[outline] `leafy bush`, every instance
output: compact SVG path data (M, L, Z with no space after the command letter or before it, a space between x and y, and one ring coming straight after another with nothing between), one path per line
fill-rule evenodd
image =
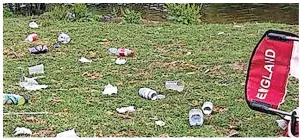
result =
M3 8L3 16L6 18L14 16L13 15L13 11L12 13L11 9L7 8Z
M70 16L71 13L71 18L70 17L69 15L69 19L70 19L74 18L76 20L80 20L82 18L87 18L89 16L88 13L88 9L85 4L80 4L78 3L74 4L68 11ZM75 15L72 15L73 14Z
M71 21L79 21L83 22L88 21L99 21L100 17L101 16L95 15L91 14L93 13L88 12L88 9L85 4L80 4L78 3L71 6L69 6L62 4L53 4L47 12L40 16L40 20L42 20L46 23L47 21L45 20L52 21L62 20Z
M125 10L123 13L124 21L127 23L140 24L142 22L142 18L141 13L134 10L126 9Z
M52 4L47 11L48 12L46 12L39 17L40 20L50 20L54 21L61 20L65 20L66 18L66 16L68 12L68 7L64 5L60 4Z
M198 23L200 16L199 11L200 13L200 10L198 6L194 4L183 4L169 3L171 4L167 4L166 6L168 17L166 17L170 20L175 21L179 23L186 24L194 24Z

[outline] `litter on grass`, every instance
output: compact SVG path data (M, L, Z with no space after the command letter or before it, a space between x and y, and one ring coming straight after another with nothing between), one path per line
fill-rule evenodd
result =
M3 104L10 105L23 105L27 103L29 103L29 97L25 95L9 94L4 93L3 96Z
M29 51L31 54L35 54L35 55L39 54L43 54L48 52L49 50L47 45L39 45L35 46L31 46L29 49Z
M23 127L17 127L14 131L14 135L32 135L32 131L30 129Z
M56 48L57 48L61 47L60 43L54 43L53 47Z
M38 37L36 33L33 33L29 35L28 36L26 39L26 41L31 42L35 41L35 39L36 41Z
M140 96L146 99L152 100L156 100L165 98L165 95L161 95L157 94L157 92L149 88L140 88L139 91L139 96Z
M213 103L211 102L205 102L202 107L203 113L206 115L210 115L212 113L213 109Z
M85 63L91 63L93 61L91 60L90 60L84 57L81 57L79 60L80 62Z
M44 65L42 64L34 66L28 68L29 70L29 74L43 74L44 72Z
M277 123L279 127L283 130L285 130L286 129L288 125L286 120L282 119L278 120L276 120Z
M176 81L166 81L165 85L166 89L177 90L175 91L182 92L184 89L184 84L182 82Z
M37 23L33 22L30 22L29 25L30 28L38 28L38 27Z
M106 85L104 91L102 93L106 95L118 94L117 93L118 90L116 86L111 86L113 85L110 84Z
M129 107L125 107L117 108L116 110L118 113L123 114L127 112L134 112L135 110L134 106L127 106Z
M61 33L60 35L59 33L58 40L58 41L64 44L65 44L69 43L71 39L70 36L65 33Z
M32 91L39 90L49 87L46 85L39 85L39 84L36 80L35 81L36 77L30 78L25 77L23 78L22 79L19 84L20 86L21 87L25 89L26 90Z
M164 126L165 124L165 122L161 120L157 120L159 121L155 121L155 124L159 126Z
M124 58L117 58L115 62L116 64L121 65L126 63L126 59Z
M135 56L135 51L129 49L121 48L116 49L118 48L109 48L108 51L110 55L113 55L122 57L126 57Z
M71 130L65 131L58 134L57 135L56 137L78 137L76 133L75 134L75 129L73 129Z
M199 126L203 125L204 120L204 116L202 111L199 109L191 109L189 112L189 122L190 126Z

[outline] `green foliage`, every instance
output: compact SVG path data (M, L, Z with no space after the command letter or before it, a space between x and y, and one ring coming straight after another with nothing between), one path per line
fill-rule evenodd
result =
M65 19L68 12L68 7L62 4L55 4L50 7L50 11L45 13L47 14L45 15L48 15L50 19L59 20L63 20Z
M10 10L12 9L7 8L3 8L3 15L5 18L12 17L14 15L12 11Z
M82 18L87 18L90 14L88 16L88 9L85 4L83 4L77 3L73 5L68 11L69 13L74 14L75 21L76 20L80 20Z
M200 9L197 5L193 4L183 4L169 3L171 4L167 4L166 9L167 7L168 15L168 20L176 21L176 22L184 24L197 24L199 20L200 16L199 11L200 13Z
M85 4L81 4L77 3L72 6L68 6L61 4L53 4L47 12L40 16L40 20L41 20L45 23L50 23L54 21L62 20L71 21L78 21L82 22L91 21L99 21L100 17L99 15L93 15L90 11L89 13L88 9ZM51 22L48 22L49 21Z
M126 23L139 24L142 22L142 18L141 13L134 10L128 9L127 7L123 13L124 20Z

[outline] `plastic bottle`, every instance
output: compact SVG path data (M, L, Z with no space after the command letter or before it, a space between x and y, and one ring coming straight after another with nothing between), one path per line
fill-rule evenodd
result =
M157 92L149 88L140 88L139 91L139 95L144 98L146 99L155 100L157 99L157 94L158 96Z
M166 81L165 85L166 89L177 90L175 91L182 92L184 89L184 84L182 82L176 81Z
M36 40L37 40L38 37L36 33L33 33L29 35L26 39L27 41L32 42Z
M12 104L17 105L21 105L25 104L29 102L29 98L27 96L23 96L14 94L3 94L3 104L8 104L8 105Z
M135 54L135 52L133 50L121 48L117 49L118 48L109 48L109 50L108 50L111 55L122 56L126 57L130 56L134 56Z

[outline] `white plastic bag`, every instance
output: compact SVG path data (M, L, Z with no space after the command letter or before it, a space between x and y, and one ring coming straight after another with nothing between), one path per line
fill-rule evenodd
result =
M37 23L33 22L30 22L29 25L30 28L38 28L38 27Z
M135 110L134 106L127 106L129 107L125 107L117 108L116 110L117 112L123 114L127 112L134 112Z
M69 43L71 39L70 36L65 33L61 33L58 37L58 41L64 44L65 44Z
M102 93L106 95L118 94L117 93L118 90L116 86L111 86L113 85L110 84L106 85L104 91Z
M19 135L23 134L28 135L32 135L32 131L30 129L23 127L19 128L21 127L17 127L14 131L14 135Z
M82 63L91 63L93 61L91 60L90 60L84 57L82 57L78 60Z
M70 130L66 131L65 131L58 134L57 135L56 137L78 137L75 132L75 129Z

